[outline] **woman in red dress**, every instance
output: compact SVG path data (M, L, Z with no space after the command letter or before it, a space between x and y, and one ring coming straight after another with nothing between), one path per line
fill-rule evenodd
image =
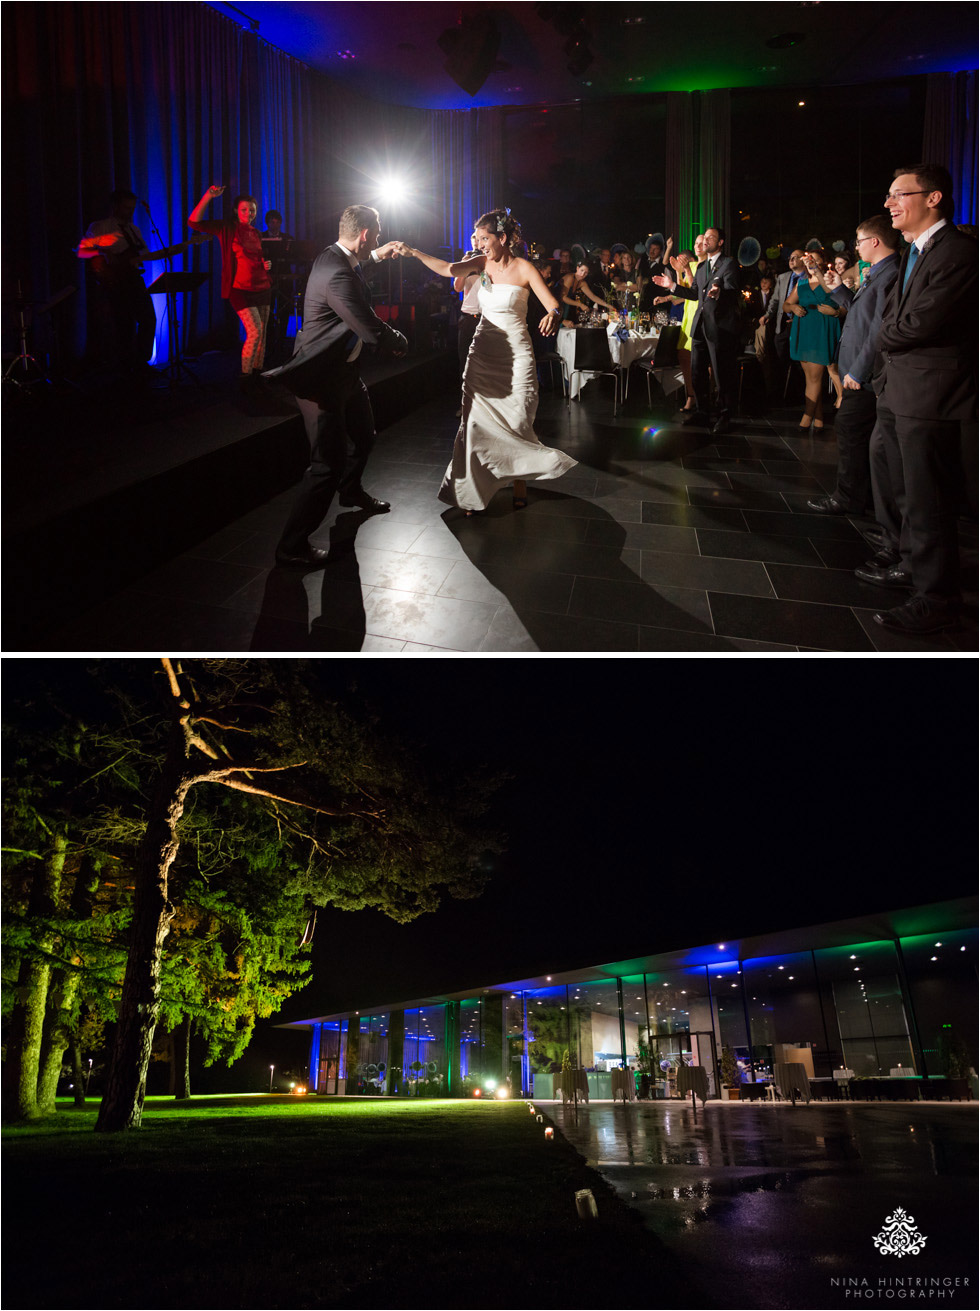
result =
M253 225L258 207L254 197L239 194L233 203L234 218L206 221L203 216L208 204L225 190L225 186L211 185L187 220L192 230L219 237L222 260L222 297L230 301L245 329L245 339L242 351L242 385L249 388L256 382L264 364L267 329L271 304L270 261L264 259L260 235Z

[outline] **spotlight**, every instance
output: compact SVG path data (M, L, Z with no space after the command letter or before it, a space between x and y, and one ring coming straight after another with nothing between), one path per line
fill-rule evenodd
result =
M388 175L378 181L378 197L381 207L388 207L399 204L407 198L410 190L406 181L396 175Z

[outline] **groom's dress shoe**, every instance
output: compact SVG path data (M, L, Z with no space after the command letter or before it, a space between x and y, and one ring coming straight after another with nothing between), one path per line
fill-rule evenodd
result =
M277 550L276 555L276 564L280 567L314 569L322 568L327 561L328 551L324 549L310 546L305 552L298 554Z
M374 498L362 490L347 499L340 499L339 504L345 508L356 507L374 513L381 513L389 511L391 507L389 502Z

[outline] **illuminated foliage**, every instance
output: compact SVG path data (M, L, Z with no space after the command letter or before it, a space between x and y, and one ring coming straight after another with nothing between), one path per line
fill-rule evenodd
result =
M96 882L103 892L114 885L117 905L87 912L101 928L108 957L100 966L106 996L115 1004L116 1036L99 1123L103 1131L139 1125L153 1034L160 1017L172 1028L188 1016L205 1038L210 1059L234 1059L248 1043L256 1019L272 1014L308 974L308 944L317 906L375 907L401 923L437 907L442 896L478 896L485 878L482 854L496 845L477 825L495 786L493 779L438 778L413 752L386 738L382 726L326 697L315 661L165 660L62 663L18 670L9 730L22 773L7 815L18 835L9 878L10 903L19 907L10 941L12 967L49 968L59 942L63 967L83 934L79 925L69 934L56 913L66 887L37 877L53 835L76 864L87 852L118 876ZM43 708L55 746L35 753L38 708ZM47 982L37 981L31 993L43 1012ZM31 907L31 890L40 888L45 905ZM125 975L120 979L120 944L126 948Z

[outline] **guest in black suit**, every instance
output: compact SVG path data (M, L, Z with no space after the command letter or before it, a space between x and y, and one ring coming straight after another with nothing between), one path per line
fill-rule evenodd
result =
M359 373L358 359L364 346L388 348L396 355L406 354L407 339L375 315L360 263L394 257L396 241L379 248L380 218L377 210L359 204L348 208L341 217L338 241L317 256L306 289L302 329L296 337L293 357L287 364L264 375L268 379L281 379L297 397L311 447L311 460L276 551L278 565L318 568L324 564L328 552L310 545L308 539L326 517L335 492L339 490L340 504L377 512L388 511L390 505L369 495L362 486L362 475L376 436L369 395Z
M807 500L807 508L822 514L863 517L871 499L869 444L876 421L876 401L871 382L879 330L884 310L897 276L899 235L894 231L886 214L874 215L857 228L856 248L871 267L864 283L856 292L845 284L844 275L851 264L845 261L843 271L835 269L817 273L817 280L843 310L847 311L839 344L837 362L842 381L842 399L835 426L838 452L837 481L833 493ZM883 562L876 558L856 573L867 581L882 581L865 571L877 571Z
M704 235L704 258L698 266L693 286L687 288L664 273L652 279L656 284L683 298L697 300L698 306L692 325L692 379L698 406L684 421L684 426L708 423L709 381L709 365L713 375L718 396L719 411L711 431L714 437L730 431L731 417L737 407L737 361L740 345L743 300L740 287L738 266L735 259L723 253L725 233L719 228L708 228Z
M899 569L892 585L911 585L913 596L901 606L873 615L881 626L905 634L927 634L957 625L961 599L957 523L963 480L960 447L960 422L975 418L977 403L977 243L953 227L952 178L941 165L921 164L897 169L885 203L893 225L910 242L883 316L878 342L882 365L874 378L878 413L870 451L876 515L889 543L897 550Z

